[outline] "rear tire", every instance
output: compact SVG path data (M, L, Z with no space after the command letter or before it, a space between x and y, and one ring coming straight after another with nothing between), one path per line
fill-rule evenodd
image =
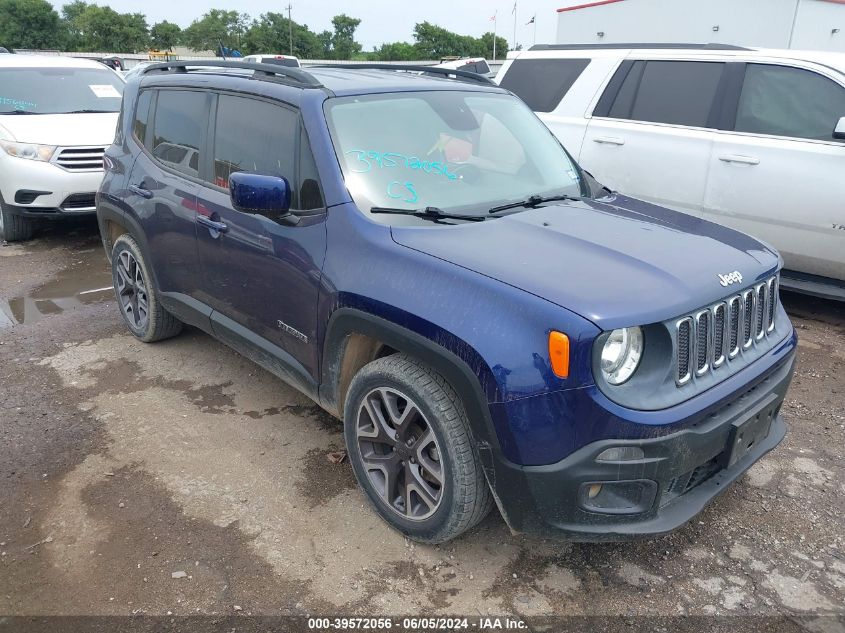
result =
M350 385L344 408L344 426L347 451L357 479L372 505L384 521L411 539L424 543L435 544L450 540L473 527L487 515L493 504L493 498L472 440L468 418L459 396L441 375L415 359L403 354L396 354L370 362L357 373Z
M116 239L112 251L112 267L113 283L118 305L124 322L132 333L140 340L148 343L170 338L178 334L183 326L182 322L165 310L159 299L158 292L138 244L129 234L123 234Z
M0 233L7 242L25 241L31 238L34 232L34 221L19 215L13 214L5 209L1 202L0 205Z

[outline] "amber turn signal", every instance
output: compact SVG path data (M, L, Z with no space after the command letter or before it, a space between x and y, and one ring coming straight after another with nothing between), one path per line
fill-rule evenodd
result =
M549 354L552 370L557 377L563 378L567 378L569 374L569 356L570 350L569 339L567 335L557 331L552 331L549 335Z

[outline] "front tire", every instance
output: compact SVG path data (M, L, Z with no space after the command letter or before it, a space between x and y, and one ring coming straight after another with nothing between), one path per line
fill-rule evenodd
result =
M113 282L118 305L124 322L132 333L143 342L153 342L176 336L181 330L184 324L162 307L153 280L137 242L129 234L123 234L116 239L112 251L112 268Z
M8 242L15 242L28 240L33 236L34 230L34 224L33 220L12 213L6 210L0 202L0 235Z
M359 484L382 519L409 538L423 543L436 544L452 539L473 527L487 515L494 503L472 440L467 415L459 397L443 377L417 360L401 353L370 362L351 381L344 409L344 430L348 454Z

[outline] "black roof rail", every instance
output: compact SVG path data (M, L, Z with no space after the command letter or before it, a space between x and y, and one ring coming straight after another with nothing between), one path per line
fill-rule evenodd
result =
M530 47L528 51L559 50L571 50L594 49L599 50L606 49L610 50L617 49L681 49L704 50L724 50L747 51L752 49L740 46L727 44L711 43L704 44L698 43L617 43L615 44L540 44Z
M381 70L404 71L435 74L460 80L470 81L487 85L496 86L495 82L488 78L473 72L429 66L398 64L368 63L352 63L348 64L332 64L316 65L312 68L349 69Z
M266 77L273 77L286 80L290 83L309 88L323 88L322 84L311 74L298 68L288 67L278 65L243 61L223 60L219 61L205 60L183 60L162 62L149 65L141 72L146 75L155 72L171 72L186 73L193 69L218 68L252 70L257 78Z

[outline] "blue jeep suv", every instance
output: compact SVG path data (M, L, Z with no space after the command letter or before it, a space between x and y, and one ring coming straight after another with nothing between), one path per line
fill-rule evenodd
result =
M441 543L476 525L495 504L513 531L554 533L582 541L620 540L666 532L682 525L784 438L786 427L779 412L793 372L796 335L778 299L779 256L770 247L734 230L611 192L582 170L521 100L476 75L450 70L370 66L297 69L244 62L172 62L150 66L126 87L117 136L105 155L106 175L98 195L98 218L121 313L130 332L146 343L173 336L186 324L202 329L274 373L343 421L347 450L356 478L380 517L413 540Z

